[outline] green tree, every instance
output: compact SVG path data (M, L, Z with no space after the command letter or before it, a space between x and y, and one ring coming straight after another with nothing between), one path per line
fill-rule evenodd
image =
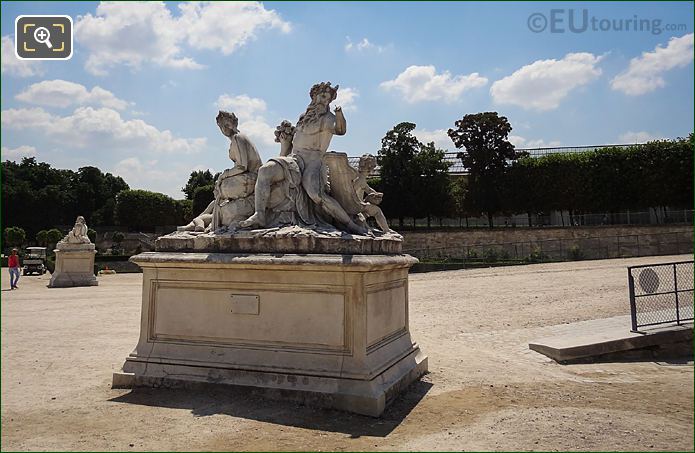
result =
M46 247L48 243L48 234L47 230L40 230L36 235L36 241L38 246Z
M5 241L5 245L11 247L21 247L26 241L26 234L23 228L17 227L9 227L4 230Z
M416 202L413 208L414 216L427 218L428 227L431 226L431 220L432 216L441 218L449 215L453 210L453 202L448 171L450 165L445 159L445 151L436 148L433 142L426 144L419 143L419 149L413 160L414 169L418 182L415 197Z
M201 171L193 171L190 175L187 183L181 190L186 194L186 199L193 200L195 192L197 188L205 186L214 185L215 178L209 170Z
M413 164L415 156L421 144L412 133L416 126L414 123L402 122L386 133L383 139L381 148L378 152L378 160L380 167L380 187L384 194L382 208L387 218L398 218L400 227L402 227L406 216L412 215L412 208L415 203L415 195L418 188L417 181L417 173Z
M493 215L501 210L502 204L501 191L497 184L508 164L522 156L507 139L512 128L505 116L499 116L496 111L465 115L462 119L455 122L456 129L449 129L448 134L457 148L463 149L457 156L469 171L469 195L472 205L480 212L485 212L488 218L489 226L493 226Z
M176 205L177 225L185 225L189 223L193 218L197 214L193 214L193 204L192 200L185 199L181 200L175 200Z
M205 186L197 187L194 192L192 202L192 209L193 215L199 215L209 204L214 198L214 185L209 185Z
M87 234L88 237L92 243L96 243L97 233L94 229L89 228Z
M121 242L125 239L125 237L124 233L117 231L112 234L112 241L116 246L120 248L120 246Z
M177 224L177 213L176 202L169 196L159 193L142 190L123 190L116 197L115 215L117 224L141 230L152 230L157 226Z
M53 228L47 231L47 246L50 248L54 248L57 243L64 238L64 233L60 231L60 230L56 228Z
M112 239L111 237L112 242L111 253L114 255L122 254L123 252L121 245L122 242L125 238L125 234L121 232L117 231L112 234Z
M113 224L114 197L120 191L129 188L123 179L108 173L104 174L97 167L82 167L77 171L56 169L44 162L37 162L35 158L25 158L19 163L8 161L2 162L2 217L12 219L14 224L23 228L31 235L35 235L38 231L49 228L55 224L71 224L78 214L90 219L90 224L98 225Z

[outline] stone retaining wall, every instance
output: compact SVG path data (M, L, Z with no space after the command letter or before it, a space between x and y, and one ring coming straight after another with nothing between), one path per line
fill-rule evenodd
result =
M460 257L474 255L481 256L486 253L502 254L511 259L522 259L534 253L542 254L551 259L571 259L571 254L579 259L584 258L600 258L691 253L693 249L693 227L689 225L646 225L644 226L603 226L560 228L508 228L426 231L428 232L407 231L403 232L404 240L403 251L419 258L435 258Z

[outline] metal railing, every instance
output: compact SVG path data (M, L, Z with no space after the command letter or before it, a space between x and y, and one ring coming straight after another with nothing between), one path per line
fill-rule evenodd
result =
M494 218L493 223L496 228L559 227L580 227L585 226L628 225L679 224L692 224L695 211L691 209L674 209L660 208L655 210L628 210L616 212L600 212L569 215L568 211L556 211L551 214L535 214L531 216L524 214L505 216L497 214ZM485 228L489 226L487 217L455 217L447 218L431 217L429 224L427 218L419 218L405 217L402 226L398 224L398 219L391 218L387 219L392 227L400 231L415 230Z
M552 154L563 153L578 153L592 151L603 148L626 148L640 145L638 144L609 144L605 145L576 146L572 147L554 147L532 148L516 148L517 151L527 153L531 157L540 157ZM457 156L459 151L454 152L445 152L444 160L449 164L449 169L448 173L451 175L463 175L468 173L468 169L464 167L461 161ZM348 157L349 164L357 169L359 161L359 156ZM377 167L371 176L379 176L379 168Z
M631 266L627 267L631 316L632 332L639 332L639 328L669 324L681 325L685 321L693 321L693 286L694 282L693 261L685 261L650 265Z

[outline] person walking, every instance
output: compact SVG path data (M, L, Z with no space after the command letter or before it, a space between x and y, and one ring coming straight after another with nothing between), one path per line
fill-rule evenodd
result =
M8 263L10 278L11 289L18 289L17 283L19 279L20 275L20 267L19 258L18 254L17 249L13 249L10 256L8 258Z

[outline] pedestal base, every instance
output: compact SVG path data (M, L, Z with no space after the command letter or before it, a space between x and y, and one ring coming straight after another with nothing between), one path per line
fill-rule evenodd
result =
M259 255L150 252L132 258L143 268L143 299L140 341L124 364L122 373L114 373L113 387L152 386L183 386L201 383L251 386L264 389L264 393L378 417L400 391L427 371L427 359L412 341L408 327L407 271L416 260L408 255Z
M112 388L160 387L167 388L192 388L199 384L230 385L252 387L263 396L268 398L294 401L309 405L339 409L359 414L377 417L381 415L387 406L409 385L427 372L427 358L419 350L403 358L370 381L322 377L307 375L264 372L230 369L151 363L132 364L128 367L132 372L117 372L113 374Z
M97 286L98 282L94 273L95 245L91 244L69 244L62 248L55 249L56 258L55 269L52 275L48 286L52 288L63 287Z

